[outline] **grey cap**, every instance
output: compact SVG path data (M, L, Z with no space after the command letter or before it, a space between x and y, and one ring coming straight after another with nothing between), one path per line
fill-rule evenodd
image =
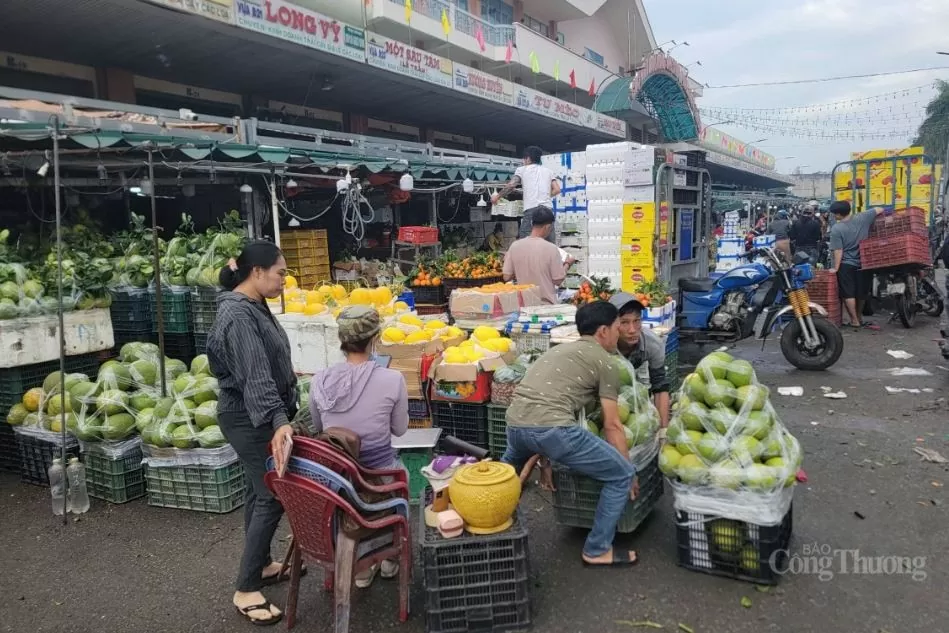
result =
M634 303L641 312L644 308L641 302L636 299L632 294L624 292L614 294L610 299L609 302L620 311L630 303Z
M381 317L375 309L365 306L347 306L339 315L337 319L339 340L343 343L351 343L363 341L373 337L381 330Z

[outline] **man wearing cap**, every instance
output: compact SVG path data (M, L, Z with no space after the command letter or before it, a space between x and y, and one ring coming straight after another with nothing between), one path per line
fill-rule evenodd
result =
M822 228L820 220L815 217L818 206L817 200L812 200L803 211L803 216L791 226L790 237L796 251L800 251L808 254L813 264L818 263L819 247L822 238Z
M649 385L663 428L668 425L670 406L670 386L665 367L665 347L660 337L650 329L642 327L642 315L644 306L629 293L619 292L609 300L618 309L619 321L619 331L618 352L630 361L639 375L641 367L645 364L648 369Z

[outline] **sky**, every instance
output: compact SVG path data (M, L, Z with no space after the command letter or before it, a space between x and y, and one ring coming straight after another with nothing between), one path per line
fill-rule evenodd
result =
M681 64L687 64L692 77L703 84L715 86L869 74L949 65L949 56L936 55L936 51L949 51L949 0L861 0L643 0L658 45L675 39L679 46L664 46ZM836 163L849 159L851 151L908 146L934 92L932 85L936 79L949 80L949 68L943 70L794 85L707 89L698 100L705 126L724 121L715 127L744 141L753 143L776 158L776 168L783 173L829 171ZM803 110L797 106L817 106L837 102L836 106ZM888 138L868 138L868 134L884 134ZM754 112L751 108L784 110Z

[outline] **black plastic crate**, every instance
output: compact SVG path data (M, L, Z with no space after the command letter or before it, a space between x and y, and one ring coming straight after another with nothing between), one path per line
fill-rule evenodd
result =
M196 334L208 334L214 322L216 315L218 290L215 288L195 287L191 292L190 306L192 322L192 331Z
M483 404L461 403L437 401L433 401L431 405L433 425L443 429L443 435L451 435L461 440L475 445L482 448L488 448L487 415L487 409Z
M431 633L448 633L474 631L503 631L527 628L530 623L530 553L526 524L519 511L510 529L491 535L472 535L464 532L460 537L445 539L434 529L425 525L424 512L420 511L418 535L424 589L427 630Z
M429 407L427 401L423 399L408 399L408 410L410 419L421 419L429 417L430 413Z
M444 286L441 285L437 286L411 286L410 288L414 296L415 304L440 305L446 303L446 296Z
M165 333L178 334L190 333L192 329L192 321L190 309L191 295L190 291L173 291L163 287L162 292L162 321ZM157 332L159 323L157 315L157 291L152 287L148 292L153 331Z
M48 470L55 458L61 457L61 444L26 434L19 434L17 438L20 458L20 474L22 482L42 486L48 486ZM71 457L79 457L79 446L75 439L69 436L71 441L67 441L67 460Z
M677 511L676 522L678 557L679 565L691 570L761 584L776 585L788 566L788 548L792 532L792 505L780 524L773 526L763 526L691 512Z
M123 345L132 342L148 342L157 344L158 337L157 333L153 332L150 322L144 327L138 330L120 331L115 331L114 334L115 347L120 350Z
M146 289L136 291L116 290L111 291L112 303L110 307L110 314L114 333L125 332L132 332L137 333L145 329L151 332L152 320L149 295Z
M486 404L487 414L488 435L489 449L493 458L500 459L506 450L507 444L507 430L506 415L507 407L502 405Z
M207 348L208 334L194 334L193 341L194 339L194 350L196 355L206 354Z
M602 487L602 483L591 478L572 472L556 464L553 472L555 491L553 495L553 504L556 520L559 525L589 529L593 526L594 518ZM640 492L636 500L628 501L616 529L618 533L630 533L635 531L645 520L656 506L664 490L664 481L658 466L658 456L638 472Z
M189 365L196 355L195 340L191 334L165 334L164 339L164 352L166 357L180 360Z
M12 426L8 424L4 421L0 419L0 471L13 472L20 472L20 458L17 439ZM0 411L5 418L8 410Z

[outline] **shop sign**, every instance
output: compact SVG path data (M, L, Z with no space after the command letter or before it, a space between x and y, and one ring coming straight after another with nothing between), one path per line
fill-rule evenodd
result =
M522 86L517 86L515 90L515 107L582 127L592 127L594 123L592 111L556 98Z
M510 106L514 105L514 87L511 82L469 67L456 63L452 65L454 70L454 88L461 92L500 104Z
M365 31L349 25L284 0L235 0L235 23L243 28L288 41L313 49L329 53L356 61L366 61Z
M151 0L153 3L172 8L185 12L228 23L233 23L233 0Z
M703 127L699 139L699 144L714 151L748 162L766 169L773 170L775 166L775 157L753 146L722 132L716 128Z
M453 82L451 61L425 51L382 36L374 33L369 33L366 45L366 54L369 65L448 88L452 87Z
M598 113L594 113L594 124L593 128L599 131L616 137L625 139L627 136L627 126L624 121Z

